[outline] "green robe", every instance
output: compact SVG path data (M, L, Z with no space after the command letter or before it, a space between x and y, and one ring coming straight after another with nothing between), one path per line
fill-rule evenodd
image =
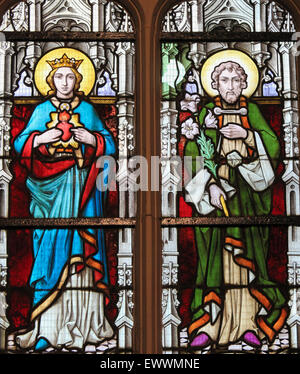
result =
M256 276L249 284L249 290L251 294L266 310L267 314L262 316L256 315L256 324L265 334L271 343L274 339L276 334L282 327L287 317L286 299L275 283L268 279L267 260L269 241L269 226L254 226L234 227L230 226L226 228L214 227L195 227L195 236L198 255L198 261L196 281L193 300L191 305L192 317L192 323L189 329L189 333L193 337L200 327L211 321L211 317L206 305L213 301L222 309L225 291L223 275L222 256L225 240L233 240L235 247L241 248L240 254L232 257L235 263L248 269ZM242 177L237 168L230 168L228 183L235 188L237 192L233 197L227 199L227 205L231 216L267 216L271 214L272 208L272 192L270 188L262 192L255 192ZM274 169L274 171L278 163L280 152L279 142L277 136L265 120L256 104L248 102L248 122L251 129L259 133ZM191 172L194 176L197 171L195 157L200 156L199 149L195 141L188 141L185 147L184 155L193 157L193 166ZM216 150L219 139L219 131L215 129L206 129L205 134L213 143ZM205 117L209 109L213 109L216 104L210 103L200 111L198 120L200 128L203 126ZM210 216L224 216L223 211L215 210Z

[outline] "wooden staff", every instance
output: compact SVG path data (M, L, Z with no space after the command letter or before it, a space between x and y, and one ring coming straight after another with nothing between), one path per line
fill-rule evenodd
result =
M222 205L223 210L226 217L229 217L229 213L225 199L223 195L221 195L220 200L220 201Z

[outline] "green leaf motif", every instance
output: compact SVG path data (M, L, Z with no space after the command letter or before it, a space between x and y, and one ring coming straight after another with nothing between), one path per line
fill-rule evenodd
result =
M217 166L213 160L215 150L212 141L206 137L203 130L200 130L200 134L197 138L196 141L200 151L201 156L204 158L204 166L206 166L208 170L212 173L215 178L217 179Z

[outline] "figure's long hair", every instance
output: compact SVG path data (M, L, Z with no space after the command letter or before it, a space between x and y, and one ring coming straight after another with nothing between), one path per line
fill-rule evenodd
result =
M51 89L47 92L48 96L50 96L55 95L57 91L54 82L54 76L57 71L60 68L56 68L51 71L47 77L46 80L48 84ZM84 93L83 91L79 91L80 85L83 79L83 77L76 69L72 68L70 68L74 74L75 76L76 82L74 88L74 94L77 95L84 95Z

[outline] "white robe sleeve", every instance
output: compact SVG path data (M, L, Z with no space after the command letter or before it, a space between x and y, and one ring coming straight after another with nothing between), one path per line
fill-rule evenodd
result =
M254 134L255 135L256 147L258 154L258 159L248 164L243 164L238 167L240 173L246 182L250 185L253 190L258 192L263 191L270 187L274 181L275 177L274 171L260 136L256 131Z
M210 204L209 192L206 190L207 184L211 178L211 174L205 169L201 169L196 175L185 187L186 194L185 199L186 202L189 202L194 204L198 213L202 215L207 215L211 213L216 208ZM223 189L228 197L232 197L236 191L233 187L229 185L227 181L223 179L220 179L220 182Z

